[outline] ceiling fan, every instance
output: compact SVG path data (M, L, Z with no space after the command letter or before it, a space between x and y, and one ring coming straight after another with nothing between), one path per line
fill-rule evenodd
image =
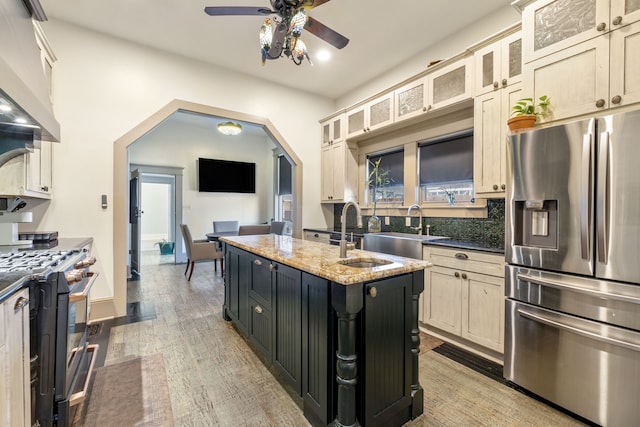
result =
M248 15L277 15L271 18L266 17L260 30L260 42L263 66L267 59L272 60L285 56L290 58L296 65L300 65L305 57L311 63L306 47L300 37L304 29L340 50L348 44L350 40L311 17L306 15L306 11L328 2L329 0L270 0L271 9L258 7L205 7L204 12L211 16Z

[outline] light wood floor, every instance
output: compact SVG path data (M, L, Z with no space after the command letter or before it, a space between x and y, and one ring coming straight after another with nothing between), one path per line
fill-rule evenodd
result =
M254 354L230 324L222 320L223 283L219 271L214 274L213 262L197 263L190 283L183 276L185 265L161 264L151 255L143 257L140 282L129 282L129 302L143 301L154 305L158 318L112 328L105 365L117 363L136 357L161 353L163 357L175 426L309 426L301 410ZM426 351L420 355L420 379L425 391L425 414L406 425L411 426L573 426L584 425L572 418L432 351Z

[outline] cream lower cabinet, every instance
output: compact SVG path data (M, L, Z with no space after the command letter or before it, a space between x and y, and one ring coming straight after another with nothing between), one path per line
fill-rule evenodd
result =
M30 378L30 366L28 288L17 292L0 305L0 425L10 427L31 427L31 401Z
M521 84L519 83L495 91L478 96L474 100L474 190L476 197L504 197L507 183L506 170L506 146L509 133L506 123L510 115L511 107L521 96Z
M330 233L325 233L316 231L308 230L304 230L304 240L313 241L320 243L330 244Z
M357 155L355 150L351 149L346 142L328 144L321 149L321 202L337 203L352 199L355 200L357 181Z
M433 267L425 269L425 288L422 299L421 321L425 326L426 331L452 342L467 346L469 342L500 354L504 352L504 257L500 255L471 251L425 246L423 253L425 259L433 262Z

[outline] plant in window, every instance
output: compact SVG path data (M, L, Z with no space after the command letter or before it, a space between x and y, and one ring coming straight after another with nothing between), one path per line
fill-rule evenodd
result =
M369 231L381 231L381 220L376 216L377 201L382 198L381 188L393 182L389 175L390 171L388 170L383 170L380 168L381 158L378 158L376 161L368 160L369 164L369 175L367 183L372 192L372 216L369 220L368 227Z

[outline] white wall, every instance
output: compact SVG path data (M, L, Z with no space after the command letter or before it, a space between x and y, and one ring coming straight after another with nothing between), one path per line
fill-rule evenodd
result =
M60 21L51 20L42 24L43 28L58 58L53 78L54 110L61 127L61 143L54 147L54 197L49 207L37 221L40 229L58 230L63 237L94 236L93 252L99 260L98 270L101 274L92 291L92 299L110 298L114 295L113 213L111 206L104 211L100 206L100 194L107 194L111 201L113 193L113 142L176 98L267 118L272 123L303 163L302 224L312 226L326 224L319 202L320 150L318 120L333 111L334 103L328 99L280 87L201 63L147 48L83 29ZM291 119L291 106L295 106L295 120Z
M270 220L273 216L273 152L274 144L266 137L230 137L219 134L215 129L169 120L167 124L163 123L130 146L129 151L129 159L131 163L160 166L183 167L183 223L188 224L194 239L212 231L212 220L238 220L240 224L255 224ZM197 170L197 161L199 157L256 163L256 194L224 193L198 193Z
M483 17L479 16L475 23L456 33L455 35L439 41L430 46L425 46L424 50L415 55L412 59L400 64L395 64L384 74L378 78L367 82L355 90L339 98L336 103L337 109L346 107L426 70L427 66L431 61L447 59L461 53L471 46L521 21L521 15L506 1L505 6ZM384 60L384 53L380 53L381 59ZM479 4L478 9L483 9Z

